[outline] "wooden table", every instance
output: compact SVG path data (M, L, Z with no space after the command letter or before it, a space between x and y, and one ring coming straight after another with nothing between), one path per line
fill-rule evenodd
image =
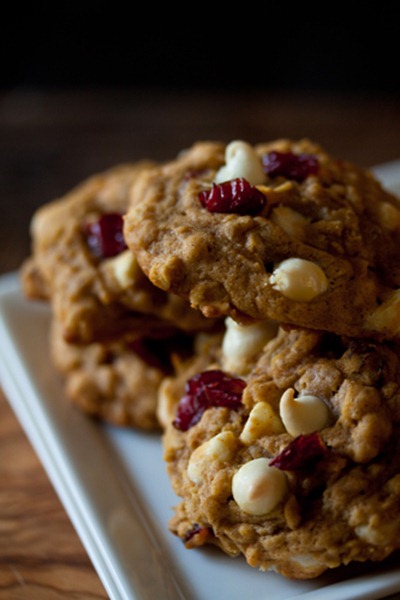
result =
M0 598L6 600L10 599L43 600L78 598L83 600L106 599L107 595L89 559L45 473L8 404L4 395L0 390L0 478L2 482L0 489Z
M119 163L143 158L166 159L198 139L244 139L255 142L282 137L310 137L324 145L333 153L366 166L400 158L400 97L377 94L370 97L303 93L251 92L230 93L199 91L147 91L139 90L64 92L32 92L12 90L0 96L0 274L17 269L29 252L29 222L35 208L68 190L86 176ZM0 599L58 600L62 598L94 599L108 597L87 555L30 444L8 405L4 395L0 395Z

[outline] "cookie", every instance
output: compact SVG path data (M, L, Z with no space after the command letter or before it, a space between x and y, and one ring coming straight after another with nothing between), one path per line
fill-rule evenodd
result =
M127 206L130 187L138 175L150 165L144 161L135 164L116 166L105 172L91 177L62 197L39 208L34 215L31 223L32 253L21 268L21 279L24 292L29 298L49 299L56 318L62 328L64 339L71 343L91 343L117 337L128 331L137 332L138 325L145 330L149 322L157 318L160 327L190 331L210 326L210 322L199 311L192 309L184 299L156 288L148 279L140 268L135 257L126 246L122 231L122 219Z
M208 317L230 316L240 323L270 319L283 323L355 337L397 338L400 333L400 263L399 259L400 203L368 171L331 156L317 144L308 140L279 140L253 146L241 140L226 144L215 142L198 142L171 161L147 170L135 183L131 190L131 207L124 219L125 239L146 275L160 289L180 295Z
M154 337L151 337L151 330L141 334L121 335L119 339L82 345L65 342L61 325L54 317L51 322L50 339L50 355L54 368L61 375L66 397L84 413L101 421L124 427L133 427L137 429L159 431L161 426L157 416L157 401L159 387L165 378L174 372L174 365L189 355L192 344L191 337L177 330L172 334L161 337L160 330L154 331Z
M250 566L262 570L273 570L289 578L300 579L314 578L331 569L354 562L381 561L400 547L400 379L399 348L393 344L361 339L356 340L326 332L280 327L274 336L242 369L242 375L225 370L226 362L239 359L217 345L209 353L210 364L188 362L178 376L165 381L160 389L164 431L163 439L164 455L172 487L180 499L170 522L170 529L189 549L211 544L233 557L242 556Z

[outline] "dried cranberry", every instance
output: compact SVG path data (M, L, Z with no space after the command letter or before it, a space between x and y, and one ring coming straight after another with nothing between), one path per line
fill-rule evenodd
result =
M127 248L123 235L123 216L117 213L105 213L96 221L87 223L84 231L88 245L92 254L99 259L112 257L117 255Z
M186 355L190 348L192 341L191 336L181 332L166 338L160 338L142 337L129 341L128 345L129 349L137 355L144 362L149 366L167 372L172 371L173 365L172 357L176 354L182 355Z
M270 465L286 471L306 469L312 467L325 456L327 449L317 432L311 434L301 435L296 438L275 457L270 461Z
M282 176L300 182L304 181L309 175L316 174L318 170L318 159L312 155L303 153L299 154L295 154L291 152L286 152L272 151L263 156L263 168L265 173L272 177Z
M166 371L170 369L170 358L162 341L148 338L139 338L129 342L129 349L142 359L141 360L151 367Z
M229 375L220 370L209 370L201 373L197 374L187 381L185 388L185 393L179 402L175 419L173 423L176 428L182 431L185 431L200 421L204 411L211 407L227 407L235 410L239 408L241 404L242 392L246 385L243 380Z
M232 213L244 215L255 215L262 211L266 201L266 196L257 188L253 186L244 178L236 178L219 184L212 184L211 190L200 192L199 197L201 203L209 212L228 213Z
M213 535L213 531L212 531L211 527L203 527L197 524L194 524L192 529L186 532L185 537L184 535L183 541L187 547L204 545ZM194 541L193 538L197 538Z

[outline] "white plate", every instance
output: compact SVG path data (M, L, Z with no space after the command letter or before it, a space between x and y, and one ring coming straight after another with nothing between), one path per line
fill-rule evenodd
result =
M303 600L369 600L382 598L400 591L399 554L379 565L358 565L334 571L313 581L291 581L271 572L263 573L248 567L242 558L230 559L216 549L186 550L179 539L168 532L167 524L177 500L172 491L166 474L158 435L122 429L93 422L78 411L64 398L61 382L50 365L47 340L50 314L46 305L28 301L22 296L16 274L0 276L0 382L18 418L42 462L104 585L111 600L239 600L251 596L252 600L286 600L296 598ZM400 192L400 161L377 168L377 173L390 188Z

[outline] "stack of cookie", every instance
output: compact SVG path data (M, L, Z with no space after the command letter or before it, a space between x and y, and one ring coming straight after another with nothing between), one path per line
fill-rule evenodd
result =
M172 373L174 362L188 356L196 332L213 328L214 324L180 298L164 292L152 285L142 272L133 254L128 250L124 241L122 229L131 186L138 176L151 163L144 161L139 163L119 165L105 172L91 177L64 196L39 208L33 217L31 225L32 253L22 266L21 273L22 288L27 298L48 301L51 311L50 359L65 382L66 396L87 414L118 425L135 427L145 430L160 430L156 413L158 388L164 377Z
M309 578L350 561L382 560L400 545L400 366L397 340L400 321L400 203L367 172L333 158L311 141L279 141L254 147L239 141L228 144L198 143L170 163L147 170L132 189L130 208L125 219L125 239L150 281L165 291L179 295L209 318L224 318L226 332L221 341L206 341L176 376L162 382L158 412L165 429L163 439L165 460L174 490L181 498L170 527L190 548L212 542L231 556L244 555L249 564L260 569L273 569L289 577Z
M212 543L231 556L243 555L251 567L276 571L288 577L306 579L353 561L381 561L400 547L400 242L400 203L366 171L332 156L310 140L280 140L266 144L199 142L164 164L142 163L94 179L68 196L39 211L32 222L33 251L22 272L27 296L48 298L53 308L52 346L55 365L65 374L69 396L93 415L142 427L132 415L147 408L162 431L164 455L172 487L180 499L169 527L190 548ZM167 356L169 366L152 375L148 393L143 359L133 380L128 377L136 368L131 362L118 370L129 345L132 361L138 361L132 341L152 340ZM121 247L113 256L104 256L90 234L102 213L122 214ZM117 381L116 385L104 385L103 378ZM124 402L119 397L122 388L126 394Z

